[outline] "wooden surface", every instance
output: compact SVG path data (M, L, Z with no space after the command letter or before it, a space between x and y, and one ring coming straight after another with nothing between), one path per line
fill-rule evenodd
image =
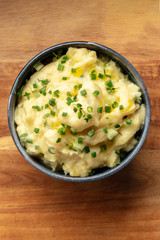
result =
M0 240L38 240L42 239L51 240L89 240L93 239L100 240L111 240L115 239L122 240L160 240L160 89L160 12L158 0L82 0L44 0L21 0L0 0L0 79L1 83L0 92ZM122 54L135 66L142 76L147 87L150 96L152 111L151 123L149 133L145 143L137 156L127 167L117 174L106 179L95 182L83 183L75 183L65 182L48 177L31 166L20 154L16 148L10 136L7 120L7 102L12 85L21 68L36 54L42 50L52 45L71 40L86 40L96 42L112 48Z

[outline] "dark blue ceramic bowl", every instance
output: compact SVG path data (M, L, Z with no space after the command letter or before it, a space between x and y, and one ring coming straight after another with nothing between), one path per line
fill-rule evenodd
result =
M15 81L13 86L9 97L8 110L8 119L10 131L13 139L18 149L25 159L36 168L42 172L52 177L62 180L76 182L85 182L89 181L98 180L109 176L117 172L126 166L136 155L139 151L143 144L146 138L149 127L150 121L150 106L149 97L144 83L141 77L134 67L122 56L116 52L111 49L99 44L90 42L78 41L76 42L68 42L59 44L51 47L41 52L31 59L22 70ZM46 64L50 62L53 57L53 52L58 52L56 51L61 50L65 53L69 47L83 47L87 48L91 50L95 50L98 54L102 54L114 60L122 69L124 73L128 74L130 79L139 86L142 92L143 100L146 110L146 114L144 126L140 134L140 137L138 142L134 149L128 154L126 158L122 160L121 164L111 169L106 167L96 170L94 175L85 177L72 177L64 174L60 172L54 172L49 168L35 158L27 154L25 148L21 144L18 136L16 130L14 120L14 115L16 103L16 97L17 99L16 93L19 88L23 85L28 77L33 74L33 65L39 61L41 61Z

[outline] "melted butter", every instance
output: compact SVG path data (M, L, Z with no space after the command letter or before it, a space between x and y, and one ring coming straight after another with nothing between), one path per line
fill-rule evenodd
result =
M57 122L55 122L51 123L51 129L53 130L58 128L61 124L58 120Z
M126 108L121 111L129 111L133 105L133 100L128 100L128 104L127 108Z
M77 67L79 68L76 68L76 72L71 74L73 74L73 76L78 77L82 76L83 75L83 71L82 71L81 67Z

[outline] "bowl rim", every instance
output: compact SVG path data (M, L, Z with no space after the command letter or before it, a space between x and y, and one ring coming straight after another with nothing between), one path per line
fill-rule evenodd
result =
M145 85L140 75L130 62L127 59L117 52L103 45L97 43L86 41L69 41L71 42L66 42L54 45L42 51L33 57L22 69L18 75L13 85L9 96L8 105L8 122L11 135L14 142L19 151L26 160L33 166L40 171L44 173L49 176L62 180L74 182L86 182L90 181L99 180L110 176L124 168L137 154L142 146L146 138L149 129L151 113L149 96ZM48 53L59 50L61 48L68 48L71 47L84 47L89 49L98 48L102 52L108 52L112 54L116 58L122 62L127 68L131 74L133 74L135 79L138 80L138 83L141 84L141 91L143 92L145 100L145 108L146 112L144 125L141 137L137 144L127 157L122 161L120 165L116 166L113 168L107 169L103 172L99 173L95 175L83 177L74 177L54 172L41 165L37 162L28 154L27 154L25 150L20 143L19 139L14 126L14 118L12 112L14 105L13 100L16 94L16 89L19 82L26 74L27 70L29 71L31 67L38 61L47 55Z

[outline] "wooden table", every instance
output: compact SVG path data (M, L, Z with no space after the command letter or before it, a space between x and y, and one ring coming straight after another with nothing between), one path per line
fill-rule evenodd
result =
M160 240L160 234L160 104L160 12L158 0L94 0L90 1L82 0L45 0L30 0L26 1L22 0L6 1L0 0L0 79L1 83L0 94L0 240L45 240L105 240L117 239L122 240ZM140 152L128 166L114 176L96 182L82 183L65 182L48 177L31 166L21 155L16 148L11 138L7 121L7 104L10 91L16 77L21 69L35 54L48 47L61 42L75 40L87 40L102 44L114 49L124 56L135 66L142 76L147 87L150 96L152 112L151 123L148 136Z

